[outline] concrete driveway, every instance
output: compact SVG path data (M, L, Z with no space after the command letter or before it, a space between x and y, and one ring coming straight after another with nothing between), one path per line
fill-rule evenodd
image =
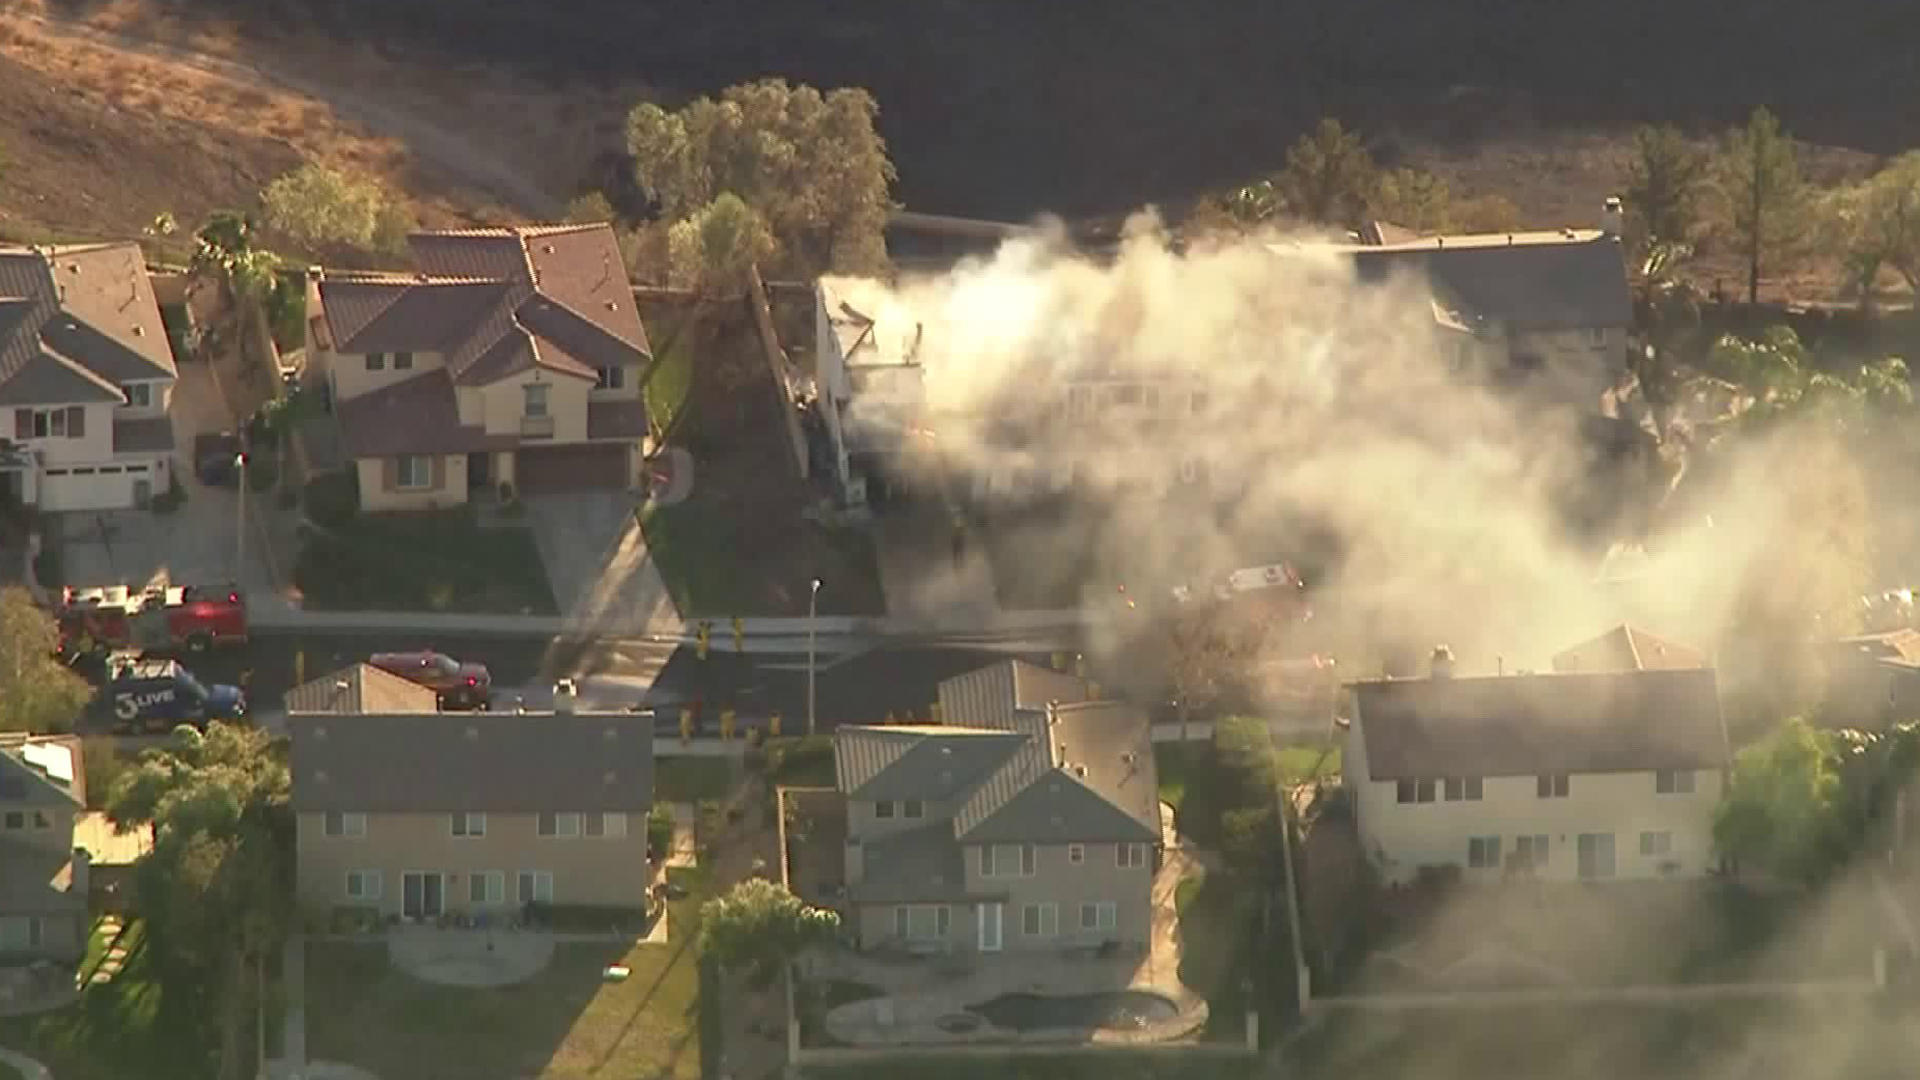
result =
M635 514L639 499L624 492L526 496L527 517L560 611L569 618L571 633L602 635L631 635L678 632L681 622L670 595L649 553Z

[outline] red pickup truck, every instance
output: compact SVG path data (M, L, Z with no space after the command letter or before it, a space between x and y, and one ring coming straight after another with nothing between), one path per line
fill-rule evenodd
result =
M217 645L242 645L248 638L248 620L243 598L237 590L211 591L191 586L140 591L117 587L64 590L55 614L60 633L59 656L70 657L112 649L128 649L152 652L186 651L199 653Z

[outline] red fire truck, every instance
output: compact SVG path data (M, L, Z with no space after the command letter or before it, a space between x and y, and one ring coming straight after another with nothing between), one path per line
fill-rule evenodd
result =
M64 590L55 616L60 632L59 656L70 658L116 648L161 653L176 651L202 652L214 646L243 644L248 638L248 621L243 599L237 590L213 591L188 586L140 591L117 587Z

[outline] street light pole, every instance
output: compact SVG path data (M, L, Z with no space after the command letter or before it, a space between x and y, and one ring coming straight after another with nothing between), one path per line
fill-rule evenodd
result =
M243 452L237 455L235 460L239 483L239 499L236 526L236 563L234 569L234 586L238 587L244 575L244 547L247 488L247 455Z
M815 734L816 728L816 671L817 619L817 598L822 582L816 577L811 583L809 610L808 637L807 724L808 736Z

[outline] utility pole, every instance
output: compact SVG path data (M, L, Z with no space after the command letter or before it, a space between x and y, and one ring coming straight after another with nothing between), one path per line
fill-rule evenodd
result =
M234 570L234 581L237 589L244 576L244 547L247 489L247 455L243 452L236 455L235 461L239 483L239 498L236 525L236 562Z
M816 733L816 688L817 598L822 583L820 579L816 578L811 581L808 632L807 727L807 733L810 737Z

